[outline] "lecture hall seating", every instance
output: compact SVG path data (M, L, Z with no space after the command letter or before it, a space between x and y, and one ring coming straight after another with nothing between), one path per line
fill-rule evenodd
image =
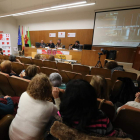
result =
M20 59L21 63L28 64L32 64L32 60L28 58L21 57Z
M43 61L43 67L49 67L50 68L57 69L57 66L55 61L51 61L47 60L49 61Z
M62 63L58 62L57 65L57 69L60 70L72 71L72 65L70 64Z
M4 59L7 60L9 60L9 56L8 55L4 55Z
M31 66L31 64L24 64L24 70L26 70L28 66ZM41 67L37 66L38 70L38 74L40 72L40 68Z
M32 59L32 63L40 67L44 66L43 65L42 60L34 59Z
M15 73L19 75L24 68L24 64L23 63L13 62L12 63L12 69Z

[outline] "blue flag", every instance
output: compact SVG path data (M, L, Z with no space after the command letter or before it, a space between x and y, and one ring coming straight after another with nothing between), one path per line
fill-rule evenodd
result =
M18 32L18 45L22 45L21 36L20 30L20 26L19 25Z

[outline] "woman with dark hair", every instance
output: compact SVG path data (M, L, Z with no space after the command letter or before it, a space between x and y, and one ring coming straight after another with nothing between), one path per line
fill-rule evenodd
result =
M75 49L79 49L79 46L80 42L79 41L75 41L75 43L72 48L73 49L74 48Z
M119 132L116 131L113 127L110 121L102 111L98 109L96 93L94 89L87 81L81 80L72 80L67 84L65 93L64 93L60 106L60 114L59 114L62 118L63 123L72 128L74 128L81 132L88 134L107 136L117 136ZM126 138L126 134L121 131L122 135ZM52 95L56 98L58 97L56 96ZM119 136L121 136L120 133Z

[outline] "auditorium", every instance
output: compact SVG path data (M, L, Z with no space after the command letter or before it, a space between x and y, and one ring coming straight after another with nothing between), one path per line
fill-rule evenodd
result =
M140 0L39 0L0 0L0 140L140 140Z

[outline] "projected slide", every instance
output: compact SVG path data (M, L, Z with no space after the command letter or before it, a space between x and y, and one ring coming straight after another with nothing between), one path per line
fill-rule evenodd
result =
M94 30L93 41L93 45L97 45L116 46L122 46L137 47L140 42L140 9L130 9L128 10L112 11L106 12L102 12L96 13L95 25Z

